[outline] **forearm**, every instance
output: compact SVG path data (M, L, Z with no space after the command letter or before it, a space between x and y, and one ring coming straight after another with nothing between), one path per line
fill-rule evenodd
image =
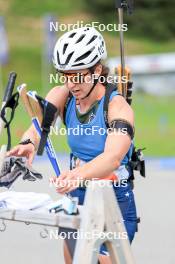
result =
M103 153L99 155L91 161L87 163L82 166L77 168L77 175L78 175L84 179L103 178L109 177L111 173L119 167L121 162L125 156L128 151L131 144L131 140L130 140L129 136L123 136L121 135L117 136L114 134L110 134L107 138L104 151Z
M85 180L89 179L102 178L100 179L107 177L116 169L120 166L120 161L117 156L112 154L108 152L104 152L91 161L87 163L82 166L75 169L77 172L78 176Z

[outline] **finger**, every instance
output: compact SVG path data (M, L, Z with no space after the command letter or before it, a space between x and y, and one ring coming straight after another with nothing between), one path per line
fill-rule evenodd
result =
M56 188L56 192L60 194L64 194L68 192L69 188L68 187L66 188Z
M56 190L58 193L63 194L71 191L72 190L76 189L79 185L80 184L76 181L78 180L66 180L68 181L64 181L60 182L60 185L57 185Z
M74 186L68 186L64 188L59 189L61 188L56 189L57 193L61 194L65 194L70 192L76 189L78 187L76 186L72 185Z
M19 149L19 146L14 147L12 150L11 150L6 153L7 158L9 156L11 156L17 154Z
M34 159L34 153L33 153L29 155L27 160L27 164L29 167L32 166L32 163Z
M58 178L56 178L55 183L55 187L59 189L65 188L66 185L67 187L67 182L64 180L62 180Z
M71 172L69 171L64 171L60 174L59 179L60 180L64 180L69 176L67 175Z
M20 156L24 153L24 149L23 148L19 148L18 153L19 157Z

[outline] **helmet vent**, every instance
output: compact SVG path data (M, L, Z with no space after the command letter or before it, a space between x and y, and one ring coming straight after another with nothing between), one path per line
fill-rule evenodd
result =
M82 60L88 57L92 52L95 48L94 46L91 50L85 53L76 59L75 62L81 61Z
M69 36L69 38L73 38L74 37L76 33L74 32L70 34L72 35Z
M83 38L87 35L84 34L81 36L80 37L76 42L76 44L83 40Z
M88 45L94 41L97 37L98 36L93 36L87 44Z
M57 60L58 64L62 64L60 62L59 53L57 50Z
M80 64L76 64L72 65L75 67L78 66L82 66L86 64L83 63L78 63Z
M63 53L64 55L68 46L68 44L65 44L63 48Z
M90 62L91 63L97 59L95 58L98 58L97 54Z
M73 52L69 54L66 60L65 64L68 64L74 52Z

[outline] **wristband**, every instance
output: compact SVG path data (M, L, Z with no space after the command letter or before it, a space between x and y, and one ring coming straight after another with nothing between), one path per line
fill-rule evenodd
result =
M22 145L26 145L31 143L35 148L35 146L34 141L33 143L30 139L26 139L26 140L20 142L19 144Z

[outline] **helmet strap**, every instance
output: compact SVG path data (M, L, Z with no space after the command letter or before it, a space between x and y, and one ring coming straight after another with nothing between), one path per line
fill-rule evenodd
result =
M82 100L86 98L91 94L98 82L99 78L95 78L94 81L93 85L89 92L88 93L85 97L80 100ZM92 75L93 73L94 75L94 70L93 69L89 69Z

